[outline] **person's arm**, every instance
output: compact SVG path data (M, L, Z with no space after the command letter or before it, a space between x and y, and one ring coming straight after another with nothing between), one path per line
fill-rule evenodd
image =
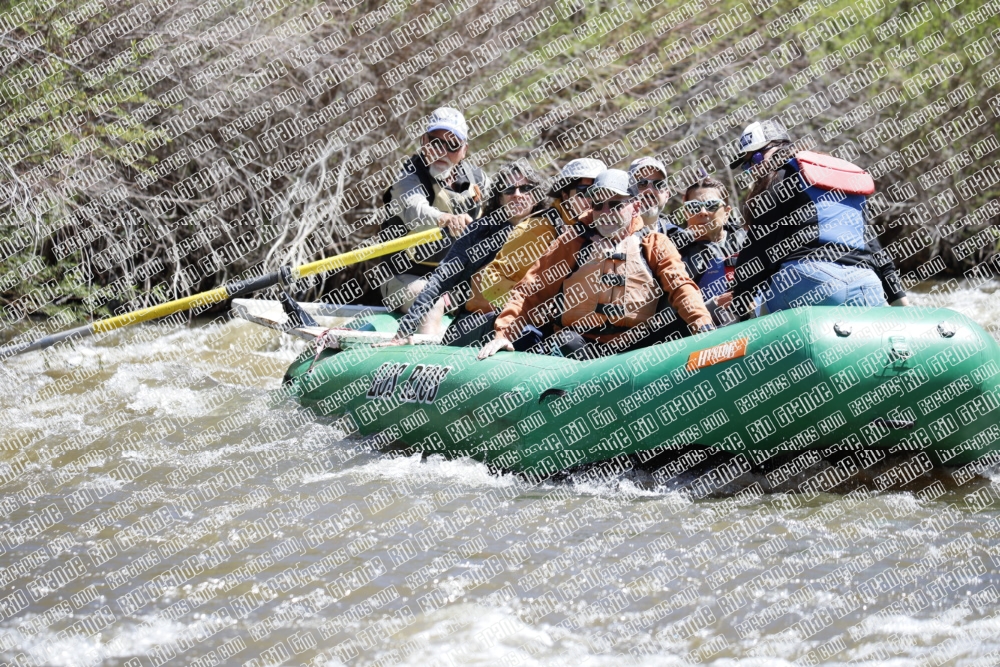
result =
M752 216L752 211L745 217L747 238L739 253L734 273L733 305L737 315L745 321L753 311L753 306L762 288L779 267L767 254L767 250L772 245L787 237L788 216L791 212L786 205L779 204L767 211L760 211L758 216ZM765 191L769 193L772 201L777 203L782 201L775 190L785 178L798 177L791 165L782 168L779 174ZM793 231L800 226L795 225Z
M519 279L515 277L524 271L540 257L551 245L557 236L555 229L549 220L542 217L531 217L521 223L520 227L515 226L509 239L509 244L519 244L519 251L512 253L509 248L502 257L498 255L493 263L492 268L496 269L498 275L506 279L514 281Z
M889 303L894 306L909 306L909 302L898 271L889 253L883 249L877 237L873 235L866 245L871 258L869 263L881 281L884 291L888 298Z
M653 233L646 236L641 242L649 264L668 296L671 305L687 325L695 325L700 329L713 327L712 318L704 303L701 293L696 284L690 277L675 246L664 234Z
M509 227L505 225L488 225L482 218L469 226L464 234L454 241L443 261L428 277L427 284L414 301L408 312L399 322L395 338L403 339L413 334L441 295L462 281L470 279L473 273L489 262L495 253L475 253L475 259L471 250L481 243L489 243L499 241L493 238L493 234L509 232Z
M761 285L767 282L771 275L775 272L775 268L766 255L767 242L750 240L753 236L748 236L748 242L740 251L734 270L734 280L732 292L732 301L734 310L741 319L747 319L753 311L753 306L760 291Z
M689 230L681 228L668 221L661 219L661 223L658 228L671 242L679 254L688 274L696 284L700 283L702 275L692 258L696 254L694 246L696 242L693 235Z
M717 326L723 325L726 321L725 310L724 306L728 304L726 297L731 301L731 293L727 293L716 296L704 301L706 308L712 317L713 323ZM723 300L727 302L724 305Z
M428 197L433 198L433 193L423 194L424 189L416 172L405 175L392 186L391 193L392 197L400 202L401 207L400 216L407 227L411 230L420 225L427 225L432 224L439 225L444 213L430 204Z
M576 268L576 253L583 245L582 239L570 234L565 234L552 242L547 250L528 270L520 282L511 290L507 303L496 319L494 327L496 335L512 341L516 338L519 331L512 331L513 327L523 316L558 293L568 272L554 270L562 261L570 272Z

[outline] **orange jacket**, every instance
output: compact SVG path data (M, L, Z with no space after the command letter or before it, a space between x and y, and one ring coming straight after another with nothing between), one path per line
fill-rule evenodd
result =
M579 235L578 227L566 231L555 240L511 292L507 303L495 322L495 333L510 340L517 338L524 324L543 326L554 317L540 306L559 293L565 279L578 268L577 253L584 247L585 238ZM687 273L677 249L664 234L653 232L643 238L641 244L649 265L681 319L688 324L711 325L712 320L697 286ZM644 226L641 217L634 216L626 233L633 234ZM616 336L595 337L583 335L606 343Z

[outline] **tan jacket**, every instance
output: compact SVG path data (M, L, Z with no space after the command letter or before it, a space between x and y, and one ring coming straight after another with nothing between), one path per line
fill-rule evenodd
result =
M550 221L543 217L528 217L517 224L511 232L506 242L491 262L474 274L471 281L472 295L465 307L469 312L489 313L502 308L505 304L511 290L524 276L528 270L557 237L556 230Z
M606 329L609 325L616 328L629 328L645 322L656 313L658 300L662 293L649 265L644 257L640 239L635 235L628 235L618 241L602 237L595 240L580 253L588 258L578 257L579 268L566 278L562 286L565 309L560 318L560 324L582 332L597 328Z

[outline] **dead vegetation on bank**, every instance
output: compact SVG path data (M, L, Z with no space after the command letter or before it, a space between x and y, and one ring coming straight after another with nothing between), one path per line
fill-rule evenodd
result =
M65 303L99 315L109 306L133 307L202 290L252 271L350 250L377 232L377 204L400 159L412 152L426 113L445 102L463 109L473 129L472 153L489 171L492 160L528 156L539 164L592 154L620 167L637 154L661 154L680 180L714 167L738 194L738 184L718 153L751 117L780 115L796 136L813 135L821 147L874 170L884 199L883 242L897 240L898 262L917 279L967 271L996 255L997 211L990 205L992 165L1000 156L996 63L986 25L956 20L983 4L970 1L949 9L856 3L735 2L671 4L645 0L617 4L558 1L353 2L122 0L16 1L2 22L0 192L0 283L6 325L33 310L51 313ZM331 290L352 278L368 292L362 267L329 277L316 289Z

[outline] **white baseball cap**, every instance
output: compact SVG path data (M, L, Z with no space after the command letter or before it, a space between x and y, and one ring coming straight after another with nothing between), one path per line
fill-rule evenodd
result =
M745 128L739 139L739 151L737 156L730 164L731 169L737 169L744 161L747 154L752 153L762 148L772 141L791 141L790 137L781 123L775 120L754 121Z
M439 107L430 115L427 133L437 130L445 130L450 132L463 142L467 141L468 127L465 119L462 113L456 109L451 107Z
M628 171L629 175L633 175L639 170L646 167L651 167L659 170L666 178L668 175L668 171L661 161L652 157L641 157L633 161L630 165Z
M634 180L627 172L616 169L608 169L598 175L593 184L588 190L588 194L592 197L602 193L612 196L636 196L638 193Z
M553 181L552 192L554 194L573 181L586 178L595 179L602 173L607 170L606 165L599 160L591 158L580 158L572 160L564 165L560 172L558 177Z

